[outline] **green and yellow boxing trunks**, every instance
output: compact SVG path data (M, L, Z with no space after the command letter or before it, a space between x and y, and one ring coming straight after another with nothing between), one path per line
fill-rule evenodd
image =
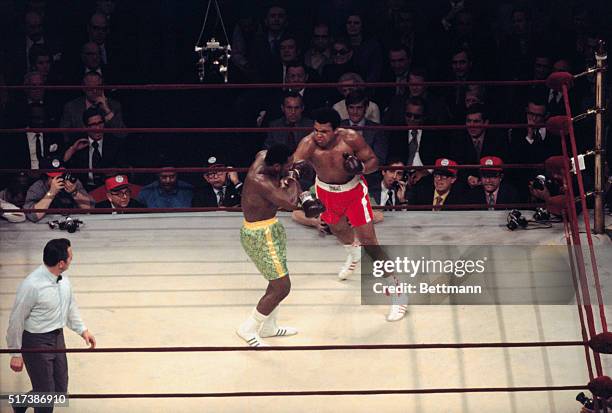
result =
M241 230L241 243L245 251L254 263L263 276L269 281L278 279L287 275L288 271L286 263L286 236L285 229L276 217L267 220L252 222L244 221Z

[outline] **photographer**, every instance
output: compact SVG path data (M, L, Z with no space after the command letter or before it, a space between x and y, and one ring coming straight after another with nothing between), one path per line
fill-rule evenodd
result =
M54 169L58 171L48 172L30 186L27 193L24 205L24 209L71 208L81 208L88 209L94 207L94 200L88 195L80 181L74 177L69 173L64 171L58 159L44 159L41 163L41 169ZM31 212L26 214L27 218L34 222L41 220L46 214L46 212Z

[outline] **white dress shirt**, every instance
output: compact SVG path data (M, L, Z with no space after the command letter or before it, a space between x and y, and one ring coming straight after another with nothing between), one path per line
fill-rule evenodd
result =
M41 265L23 280L17 290L15 301L9 320L9 326L7 332L7 344L9 349L22 349L22 334L24 330L33 333L47 333L66 326L80 335L87 329L81 318L72 290L70 280L63 274L60 279L50 272L45 265ZM13 356L20 356L20 354L13 354Z
M27 132L27 138L29 150L30 158L30 169L39 169L39 162L36 151L37 141L36 135L40 135L41 139L43 143L43 152L40 154L44 157L45 156L44 149L44 135L41 133Z

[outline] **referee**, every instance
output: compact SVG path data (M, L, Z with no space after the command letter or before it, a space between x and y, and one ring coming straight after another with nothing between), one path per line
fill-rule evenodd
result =
M51 239L44 248L43 257L43 264L26 277L18 287L15 302L10 317L7 333L7 343L9 349L43 348L65 348L63 327L67 326L81 336L91 348L95 348L95 338L87 329L80 316L69 279L62 274L69 268L73 257L71 245L68 239ZM12 354L10 362L11 369L16 372L22 371L24 362L33 387L33 392L48 392L67 393L68 369L66 353L26 353L20 354ZM53 412L53 407L42 409L36 408L36 412ZM15 408L15 412L23 412L28 408Z

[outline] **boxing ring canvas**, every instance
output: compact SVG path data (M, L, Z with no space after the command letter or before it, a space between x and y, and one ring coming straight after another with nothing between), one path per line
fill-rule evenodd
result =
M234 332L263 293L266 283L240 247L239 230L243 219L240 213L217 212L209 213L84 216L85 225L75 234L49 230L45 224L0 222L0 329L4 338L16 289L21 280L42 262L42 246L51 238L68 237L72 242L75 257L68 273L84 320L100 347L239 346L245 344ZM204 352L68 354L70 393L181 393L216 392L554 386L588 383L583 347L575 347L462 349ZM320 237L316 231L293 223L287 213L278 214L288 233L288 263L293 291L281 305L279 322L299 328L298 336L266 339L272 345L290 345L513 342L582 340L576 305L428 305L411 305L406 319L396 323L385 322L386 306L361 306L359 274L340 282L335 274L345 259L345 251L332 236ZM256 411L279 412L478 412L577 412L576 391L339 396L193 398L74 399L68 408L55 408L61 412L235 412ZM562 223L542 231L508 231L505 226L507 212L500 211L428 212L385 212L385 221L375 227L382 244L565 245ZM0 393L29 391L28 374L11 372L8 354L0 355ZM608 237L594 235L602 253L598 258L604 295L611 294L612 250ZM66 329L66 344L68 348L85 347L81 338ZM603 355L604 372L611 372L609 358ZM0 412L12 411L3 401Z

